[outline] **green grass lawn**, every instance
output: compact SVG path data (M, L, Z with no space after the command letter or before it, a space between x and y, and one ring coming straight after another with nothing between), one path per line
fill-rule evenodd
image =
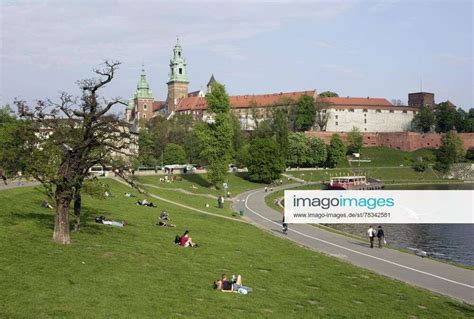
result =
M425 159L434 159L435 155L435 149L421 149L411 152L403 151L391 148L383 147L363 147L360 152L360 158L363 160L370 160L370 162L361 162L360 167L387 167L404 165L405 166L410 166L417 157L422 157ZM351 166L347 160L339 164L339 167L349 167ZM352 166L358 166L359 162L352 162Z
M185 174L183 175L167 175L170 176L176 176L180 179L171 183L160 182L160 178L164 177L163 175L147 176L142 176L138 177L138 181L145 184L150 184L158 186L162 188L180 188L196 194L210 194L215 196L224 195L224 190L221 184L219 189L215 189L207 179L207 174ZM248 190L259 188L265 186L262 184L252 182L246 179L246 173L239 172L234 174L228 173L225 178L225 182L227 182L232 196L236 196L238 194Z
M136 318L220 318L224 317L247 318L379 318L381 312L384 318L468 318L474 316L474 308L444 297L380 276L335 259L300 247L288 241L277 238L251 225L201 214L161 202L154 208L136 206L133 199L120 196L103 200L84 198L84 224L81 233L72 233L72 245L60 246L52 242L53 211L38 207L44 197L35 187L0 191L0 267L2 276L0 282L0 318L76 317L81 318L111 317ZM254 288L254 292L248 295L229 294L213 291L210 284L223 272L230 274L242 273L244 283ZM194 249L176 247L173 243L174 236L189 228L191 236L201 247ZM93 223L96 215L104 215L112 219L127 220L130 224L120 229ZM168 211L176 228L162 228L154 225L161 208ZM113 194L123 194L129 188L110 180Z

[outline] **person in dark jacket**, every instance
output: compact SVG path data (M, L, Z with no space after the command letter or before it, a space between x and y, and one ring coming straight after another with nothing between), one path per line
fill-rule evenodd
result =
M384 230L383 230L381 225L378 226L377 234L378 242L379 246L377 247L382 248L384 244Z

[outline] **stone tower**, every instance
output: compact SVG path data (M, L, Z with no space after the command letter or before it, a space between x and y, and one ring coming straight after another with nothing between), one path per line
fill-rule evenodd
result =
M179 101L183 98L188 96L188 86L189 82L187 76L186 66L186 62L182 55L182 48L179 43L179 39L177 39L177 42L173 50L173 56L170 62L170 67L169 80L167 83L168 87L167 104L169 114L174 111Z
M137 85L137 89L134 96L134 116L135 120L145 120L149 119L153 117L153 102L154 100L152 92L146 79L145 71L142 65L142 72L139 81ZM131 103L129 101L129 108Z

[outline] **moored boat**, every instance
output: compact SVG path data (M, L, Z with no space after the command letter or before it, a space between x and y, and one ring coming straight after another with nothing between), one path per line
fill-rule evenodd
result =
M332 177L327 185L327 188L333 190L379 190L384 188L384 184L382 181L377 179L367 178L364 176L343 176L339 177Z

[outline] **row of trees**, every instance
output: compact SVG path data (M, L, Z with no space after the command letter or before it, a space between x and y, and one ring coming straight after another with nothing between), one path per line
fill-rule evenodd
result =
M460 108L456 109L447 102L442 102L434 108L426 106L422 107L420 111L415 116L412 123L414 129L425 133L434 130L440 133L445 133L455 129L458 132L474 132L474 109L471 109L467 112Z

